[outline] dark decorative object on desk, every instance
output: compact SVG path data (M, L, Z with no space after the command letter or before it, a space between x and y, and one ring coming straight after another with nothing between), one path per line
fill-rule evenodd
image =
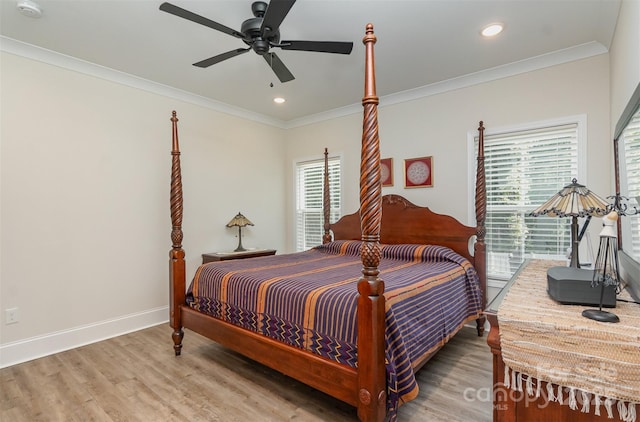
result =
M600 305L599 309L589 309L582 312L583 317L602 322L619 322L618 316L610 312L602 311L602 303L605 286L617 286L620 281L620 277L618 263L618 252L616 231L614 227L618 219L618 215L614 210L603 218L603 228L600 234L600 244L596 261L592 283L592 287L597 287L599 284L601 288L600 299Z
M243 215L239 212L226 226L231 227L237 226L239 231L238 234L239 241L238 246L233 252L239 252L247 250L242 246L242 227L249 225L254 226L254 224Z
M630 208L629 205L629 198L621 195L617 192L616 195L607 197L607 199L612 199L613 203L609 206L609 210L616 211L619 216L632 216L640 213L640 209L634 205ZM640 197L636 197L636 202L640 204Z
M592 216L604 216L608 211L608 204L601 198L583 185L577 183L577 181L574 177L571 184L567 185L546 202L530 213L535 217L541 216L560 217L572 217L571 234L571 254L570 267L580 268L580 264L578 254L578 248L580 240L578 233L578 217L587 217L582 233L584 232L589 221Z

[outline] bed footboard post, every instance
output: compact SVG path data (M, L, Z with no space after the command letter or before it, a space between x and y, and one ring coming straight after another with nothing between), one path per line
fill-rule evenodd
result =
M384 282L378 277L381 252L379 243L382 214L382 206L377 106L379 101L376 95L373 47L376 41L372 24L367 24L363 42L366 47L365 76L365 94L362 101L364 109L360 188L360 209L362 238L361 257L363 265L362 273L363 277L358 284L358 336L357 340L358 354L358 415L361 421L383 421L386 413L385 328L385 311Z
M486 215L486 191L484 145L484 129L483 121L480 120L478 130L479 134L477 164L476 187L475 205L476 211L476 242L474 248L474 257L475 267L479 276L482 295L482 308L486 309L487 276L486 259L486 246L485 241L486 229L485 225ZM486 317L484 315L477 319L477 326L478 336L482 336L484 333Z
M184 335L181 318L181 307L185 302L185 286L186 281L185 260L184 261L185 254L182 245L183 234L182 229L183 203L180 158L177 124L178 119L174 110L171 117L172 125L172 162L171 181L170 204L172 227L171 237L172 241L172 248L169 255L170 297L170 326L174 329L172 336L174 350L176 355L180 355L182 347L182 340Z

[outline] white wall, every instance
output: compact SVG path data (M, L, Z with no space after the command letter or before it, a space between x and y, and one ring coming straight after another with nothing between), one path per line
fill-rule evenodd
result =
M473 198L468 194L467 133L477 129L479 120L483 120L488 131L503 127L582 114L587 115L587 180L579 180L603 198L610 194L610 175L612 163L612 149L609 133L609 74L608 53L589 58L394 105L384 106L384 98L380 98L379 119L382 158L390 157L394 159L394 187L383 188L383 194L394 193L402 195L418 205L427 205L437 212L449 214L468 224L476 224L469 217L469 208L473 206ZM341 118L288 130L286 134L288 163L299 157L316 156L321 157L323 147L328 146L330 153L342 153L344 158L344 194L343 213L356 212L359 205L359 170L362 114L355 114ZM403 189L403 159L423 156L434 156L434 188ZM287 192L293 192L291 166L287 175ZM288 220L292 217L294 206L291 196L287 206ZM592 236L597 236L597 223L590 226L595 231ZM288 242L294 235L289 231ZM293 242L287 246L293 250Z
M611 136L620 117L632 94L640 82L640 2L636 0L622 0L618 21L612 44L610 48L611 86Z
M282 129L229 115L167 97L7 53L1 53L1 231L0 308L3 312L0 328L0 364L3 365L168 320L168 252L171 247L169 208L171 132L171 110L178 111L184 187L184 241L190 278L201 259L200 253L233 249L237 244L237 231L224 226L240 210L256 225L243 230L245 246L283 249L284 217L281 212L284 199L284 145ZM5 326L4 309L18 307L19 323Z

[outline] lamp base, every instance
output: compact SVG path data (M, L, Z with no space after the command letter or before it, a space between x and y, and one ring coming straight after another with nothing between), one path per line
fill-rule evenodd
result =
M596 309L587 309L582 312L582 316L597 321L601 322L605 322L616 323L620 321L618 316L610 312L600 310Z
M240 226L238 226L239 233L238 236L239 242L237 248L233 251L235 252L239 252L246 251L242 244L242 227Z

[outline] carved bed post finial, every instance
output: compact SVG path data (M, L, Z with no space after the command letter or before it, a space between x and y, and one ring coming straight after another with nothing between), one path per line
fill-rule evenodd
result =
M331 241L330 226L330 210L331 206L330 191L330 184L328 162L328 150L326 147L324 150L324 164L323 199L323 225L324 231L322 239L323 244L329 243Z
M366 47L365 74L365 93L362 102L364 108L361 161L360 196L360 204L362 239L366 248L375 246L379 249L379 242L381 218L381 179L377 107L379 100L376 94L374 52L373 47L377 40L373 32L373 26L370 22L366 27L366 34L363 41ZM375 268L375 271L365 275L377 276L377 268L379 261L379 250L377 254L373 254L367 262L363 261L365 268Z
M484 123L480 120L478 130L479 134L478 145L475 206L476 212L476 243L474 248L475 264L480 279L481 289L483 293L482 301L483 309L486 308L486 246L485 241L486 229L485 225L486 215L486 191L485 168L484 143ZM482 336L484 332L485 317L483 316L477 320L477 327L478 335Z
M477 164L476 187L476 219L479 233L478 234L479 240L484 241L485 233L486 205L486 185L484 159L485 161L484 152L484 126L483 121L480 120L478 130L479 134L478 149Z
M171 210L172 230L171 236L174 249L181 248L183 236L182 228L183 208L182 188L179 145L177 123L179 120L176 114L173 110L171 119L172 123L172 165L170 206Z
M372 24L367 24L363 41L366 51L364 96L362 102L364 109L361 160L360 199L360 211L362 238L362 244L360 253L363 265L362 276L358 284L358 384L359 394L358 415L361 421L383 421L386 413L386 376L384 363L385 341L385 315L384 284L378 276L381 251L379 242L382 213L381 207L382 203L377 108L379 101L376 93L375 78L374 45L376 41Z
M172 242L172 248L170 252L170 324L173 329L172 337L174 344L174 350L176 355L180 355L182 346L182 340L184 335L181 320L181 312L180 308L185 302L185 284L186 286L185 254L182 248L183 233L182 230L183 202L179 144L178 140L177 115L173 110L171 119L172 125L172 162L170 196L170 206L172 226L171 236Z

